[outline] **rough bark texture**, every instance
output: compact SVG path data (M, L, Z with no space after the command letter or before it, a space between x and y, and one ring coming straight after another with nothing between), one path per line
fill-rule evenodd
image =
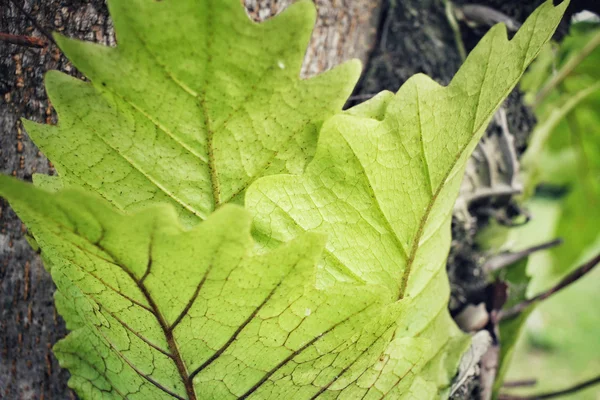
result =
M54 286L37 255L31 249L25 240L25 228L4 201L0 199L0 332L0 398L13 399L67 399L74 396L67 387L68 372L60 368L51 351L51 346L66 334L64 324L54 309L53 298ZM53 68L72 74L77 74L53 44L40 50L0 43L0 169L0 173L10 174L29 181L33 173L54 173L54 169L23 132L19 119L23 117L40 122L54 123L55 116L48 102L43 85L43 73ZM0 4L0 32L40 37L48 41L39 28L34 25L16 5L22 6L45 31L59 31L67 35L109 44L113 42L112 29L103 0L83 1L79 0L59 1L16 1L14 5L2 0Z
M359 59L365 63L376 38L381 2L369 0L315 0L318 12L317 21L307 53L302 71L302 76L312 76L330 69L344 61L355 58ZM252 18L258 21L265 19L284 10L294 0L243 0Z
M67 399L76 397L67 386L68 372L60 368L51 350L52 345L67 334L64 323L55 311L52 297L55 287L37 255L29 246L25 237L26 230L5 201L0 199L0 399ZM13 175L21 179L30 180L33 173L54 174L52 166L30 140L22 129L19 119L25 118L40 122L56 123L56 116L46 96L43 84L43 74L52 68L81 77L53 43L42 49L29 48L0 42L0 173ZM56 30L68 36L115 46L114 32L104 0L0 0L0 32L39 37L49 42L45 34ZM303 70L305 76L314 75L351 58L366 60L375 37L378 17L378 2L367 0L317 0L318 20ZM250 15L256 20L263 20L283 10L291 0L245 0Z

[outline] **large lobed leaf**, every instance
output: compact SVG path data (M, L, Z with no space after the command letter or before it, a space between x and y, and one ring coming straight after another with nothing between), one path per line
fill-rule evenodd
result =
M315 20L315 8L310 1L300 1L275 18L261 24L250 21L238 0L182 0L178 1L110 0L108 4L119 44L114 48L57 37L61 49L92 83L86 83L57 72L49 72L46 78L47 92L60 117L58 126L41 125L25 121L27 132L55 165L60 176L66 183L91 188L123 210L137 209L150 203L164 202L173 204L188 225L203 219L221 204L234 200L241 202L244 190L258 177L281 172L300 173L314 153L318 129L324 120L340 110L352 90L360 72L359 62L352 61L312 79L299 80L300 68Z
M411 394L423 399L437 396L437 380L447 385L465 340L459 336L454 343L442 327L452 323L448 315L433 325L420 322L423 304L384 302L386 289L381 287L339 283L325 290L315 289L315 266L324 244L323 235L306 234L268 254L256 254L250 234L250 215L239 206L227 205L190 231L182 230L171 207L158 206L130 216L115 211L104 201L71 189L54 195L7 177L0 177L0 194L6 197L34 233L57 287L59 309L72 333L54 347L57 357L72 374L70 384L82 398L177 399L277 398L354 397L379 398L387 392L392 397ZM438 354L430 339L452 343L451 352Z
M246 193L246 206L255 212L255 231L263 240L285 242L304 231L317 231L329 233L321 279L333 281L350 277L354 280L386 285L396 299L419 296L435 276L445 280L443 272L450 243L450 225L452 213L466 162L494 113L519 80L523 72L552 34L561 17L566 4L555 7L549 1L536 10L511 41L507 40L505 25L495 25L471 53L448 87L442 87L424 75L417 75L408 80L395 96L384 92L371 101L328 120L322 128L317 153L302 176L280 175L261 178Z
M449 222L466 161L492 115L557 26L567 3L554 7L549 1L537 11L509 43L503 26L496 26L478 45L447 89L420 75L407 82L395 96L387 92L343 115L334 116L324 125L315 158L302 176L283 175L261 178L246 193L246 207L254 216L255 244L249 234L251 221L244 211L230 205L207 217L221 203L240 200L245 188L260 175L299 171L315 146L313 134L321 119L342 105L334 87L347 87L342 73L296 83L297 72L282 79L278 58L243 60L276 75L252 80L238 57L248 48L290 46L294 26L308 10L306 1L266 25L251 25L232 1L111 1L119 39L118 49L60 40L80 68L92 79L92 85L54 75L47 80L61 121L58 127L27 126L34 138L51 157L66 184L89 187L126 211L162 201L176 206L177 214L162 206L129 216L115 212L102 201L69 189L52 195L2 178L0 189L32 231L60 291L56 302L73 333L54 349L72 375L70 383L83 398L284 398L437 398L445 395L468 340L456 327L447 310L449 289L444 267L450 241ZM189 37L169 31L140 37L141 21L183 21L212 12L211 24L192 25L198 35L230 29L233 17L242 27L234 42L229 34L209 35L220 46L189 48L191 59L208 60L198 70L170 62L181 59L172 50ZM307 104L304 86L313 84L332 89L328 98L320 89L322 104ZM291 114L272 99L289 95L300 103L290 103ZM195 215L208 220L186 232L175 221L181 216L186 225L194 225ZM256 41L259 30L262 43L238 47L238 41ZM260 30L280 26L287 26L268 35ZM216 59L223 63L222 71L211 67ZM320 237L312 232L327 233L327 245ZM123 64L123 71L104 68Z

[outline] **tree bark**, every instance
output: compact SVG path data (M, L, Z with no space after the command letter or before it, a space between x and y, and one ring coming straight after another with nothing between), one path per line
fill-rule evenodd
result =
M25 118L39 122L54 123L56 118L46 96L43 84L44 71L58 69L74 75L79 75L42 31L58 31L66 35L107 44L114 44L111 22L107 18L107 11L103 0L83 1L15 1L1 0L0 5L0 32L38 37L51 44L41 49L0 43L0 162L0 173L12 175L29 181L33 173L54 174L53 167L28 138L19 120ZM25 238L26 229L4 201L0 201L0 398L13 399L67 399L76 397L67 387L68 372L60 368L51 351L51 346L66 334L64 323L56 313L53 302L54 285L36 253L28 245ZM19 8L27 11L33 22Z

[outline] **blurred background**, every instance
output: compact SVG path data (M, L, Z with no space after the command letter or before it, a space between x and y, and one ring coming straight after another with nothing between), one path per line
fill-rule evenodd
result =
M529 284L526 292L529 298L549 290L579 266L600 252L600 21L595 14L584 12L574 16L567 36L560 42L550 43L530 68L521 83L521 88L526 94L525 100L533 109L537 118L537 123L529 140L529 147L521 159L524 193L521 198L530 215L530 221L522 227L510 229L501 247L519 250L558 238L564 240L560 246L530 255L526 266ZM536 384L511 391L522 395L559 390L598 377L600 370L600 267L596 269L528 311L529 316L521 330L506 377L506 381L536 380ZM596 386L566 395L562 398L600 400L600 386Z

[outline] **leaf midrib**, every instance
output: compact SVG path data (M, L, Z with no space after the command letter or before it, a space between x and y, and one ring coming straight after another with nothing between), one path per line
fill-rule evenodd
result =
M462 156L471 143L475 134L481 130L487 119L481 121L479 125L476 125L481 103L481 97L485 83L488 78L488 67L490 62L490 58L492 54L493 46L490 46L490 52L488 56L488 61L485 65L485 70L478 96L478 100L475 109L475 116L471 130L470 138L460 150L456 156L452 163L446 171L436 190L428 203L426 210L420 221L419 226L412 245L408 261L407 266L401 279L401 287L399 300L403 299L406 293L411 270L415 260L418 251L420 247L420 241L432 210L439 195L445 186L447 180ZM527 55L531 47L530 43L533 35L533 30L525 52L524 63L526 63ZM504 92L500 99L505 99L512 90L513 84L512 87ZM501 102L497 102L492 110L497 109ZM449 86L440 90L450 90ZM537 15L535 21L537 24Z
M169 325L160 311L156 303L142 280L136 278L132 271L123 264L119 262L119 258L109 250L102 246L101 242L96 242L95 246L110 256L121 269L134 282L149 304L153 314L157 320L165 336L172 358L175 363L186 391L189 400L197 400L196 394L193 388L193 385L187 371L182 357ZM151 269L153 262L151 250L153 243L150 239L147 266L143 277L147 276L147 272ZM143 375L148 380L152 382L149 377ZM104 231L104 226L100 228Z
M66 230L84 240L92 246L99 249L113 259L109 260L100 255L91 252L70 241L71 244L88 254L119 267L133 281L144 296L150 307L143 306L136 302L131 302L145 309L155 316L164 333L171 353L169 356L175 362L189 397L187 400L197 400L194 392L193 387L190 395L188 381L186 380L187 374L185 366L171 332L168 336L168 325L159 311L153 299L143 283L141 283L129 269L119 262L119 258L112 252L100 244L105 235L105 228L100 224L101 232L98 239L94 242L85 236L78 233L77 224L70 218L69 213L65 212L62 207L58 207L66 219L70 221L73 226L71 229L55 219L51 219L58 227ZM142 372L117 349L99 329L95 329L124 362L125 362L139 375L164 392L171 395L179 400L186 400ZM146 271L150 270L152 263L151 252L149 252L148 261ZM152 241L149 242L149 251L152 249ZM165 354L164 351L157 349L160 353ZM122 292L116 292L123 296ZM77 266L78 263L71 261ZM147 344L147 340L142 340Z
M145 50L159 67L166 73L167 77L197 102L202 113L207 137L207 160L192 149L140 108L112 90L111 92L116 95L148 119L158 128L164 132L181 146L208 166L211 184L213 203L213 211L217 209L223 204L230 201L242 193L255 181L260 177L260 173L250 176L244 184L226 199L222 198L219 176L216 166L216 160L213 145L213 139L216 132L226 127L233 116L241 110L242 106L255 96L257 84L253 85L248 93L217 126L211 126L212 122L206 104L206 89L198 93L176 78L151 50L144 40L135 29L132 29L137 39ZM209 54L213 43L211 39L213 32L212 16L213 6L208 6L204 14L205 20L205 52ZM153 179L149 180L189 211L204 220L208 217L200 213L200 211L180 200ZM212 58L208 56L204 72L204 88L208 87L209 79L212 63ZM267 161L256 170L266 171L279 152L274 151ZM257 82L261 82L270 74L276 70L274 65L265 70ZM284 46L277 55L278 59L290 49ZM290 134L284 143L289 143L295 135ZM307 127L309 121L302 126ZM260 24L252 22L255 26ZM146 173L140 171L147 177Z
M174 329L181 320L186 311L195 300L202 286L204 278L199 284L190 301L182 313L173 324L169 325L162 315L156 303L143 282L149 275L153 263L151 255L152 239L148 246L148 262L142 278L137 279L133 272L123 263L119 261L119 257L101 244L105 234L105 228L100 224L101 232L98 239L94 241L79 233L75 223L64 210L60 208L65 217L73 224L71 228L54 219L51 220L59 227L75 235L106 254L110 259L82 247L76 243L68 241L74 246L89 255L114 265L124 272L138 288L151 307L146 307L136 303L149 312L156 318L166 339L170 353L166 352L139 335L107 309L104 309L123 326L137 336L145 343L173 360L177 366L181 381L184 383L188 399L183 398L164 386L141 371L117 349L103 333L97 329L96 330L105 340L113 351L141 377L162 391L179 400L198 400L193 384L193 378L213 362L218 359L221 354L226 351L280 287L282 282L296 269L297 264L290 269L262 302L219 350L204 363L188 375L184 362L173 335ZM300 348L293 352L268 372L239 399L245 399L260 387L277 371L316 342L320 340L333 330L357 315L363 312L373 304L369 304L362 309L333 325L321 334L316 336ZM101 305L92 295L88 296L97 303ZM337 376L334 380L335 381L341 376ZM79 263L72 261L75 265ZM123 295L120 291L116 293Z
M99 238L93 241L78 232L77 224L70 218L69 214L59 207L64 216L74 226L70 229L60 222L53 219L54 223L76 235L84 240L92 246L100 250L110 257L112 261L106 259L98 254L92 253L88 250L81 249L89 254L115 265L125 273L138 288L148 303L150 307L143 307L151 313L157 320L165 336L170 352L170 357L175 363L189 398L186 400L197 400L191 381L188 377L185 365L168 324L160 312L154 300L145 286L143 281L148 275L153 263L152 255L153 237L153 232L150 237L148 248L148 258L146 270L141 279L137 279L135 275L125 264L120 262L118 257L112 252L103 246L101 243L105 236L106 229L99 223L100 231ZM131 362L125 357L120 352L99 329L95 329L106 341L110 346L135 372L158 388L180 400L185 400L142 372ZM95 214L85 206L84 207L91 215ZM164 355L164 351L156 349ZM82 248L74 244L77 248ZM147 344L147 340L142 340Z

